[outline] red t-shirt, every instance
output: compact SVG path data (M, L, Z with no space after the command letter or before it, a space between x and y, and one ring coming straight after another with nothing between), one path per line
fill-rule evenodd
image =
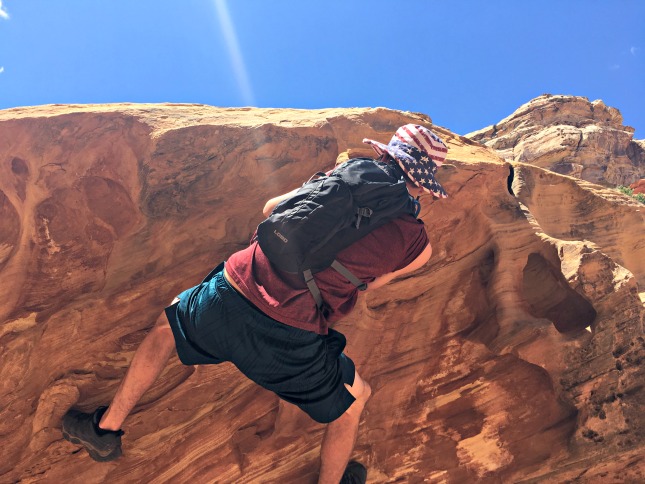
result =
M266 315L282 323L321 334L327 334L329 324L338 321L353 309L359 292L355 286L334 269L329 268L313 275L324 299L331 309L326 319L317 309L313 297L300 276L277 271L270 263L256 241L251 243L249 247L233 254L226 263L226 270L250 302ZM377 277L404 268L417 258L429 243L423 222L409 215L397 219L373 231L337 255L337 260L361 280L369 284Z

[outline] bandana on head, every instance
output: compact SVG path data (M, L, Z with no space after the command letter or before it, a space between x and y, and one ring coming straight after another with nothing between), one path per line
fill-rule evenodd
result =
M399 128L390 141L388 145L369 139L363 139L364 143L370 144L379 156L386 153L396 160L409 178L418 186L428 193L432 193L436 198L447 198L446 192L434 177L438 166L442 166L447 154L447 147L439 137L428 129L419 125L409 124Z

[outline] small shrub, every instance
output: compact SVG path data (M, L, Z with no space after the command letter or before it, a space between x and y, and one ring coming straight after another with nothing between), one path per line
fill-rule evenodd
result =
M645 194L640 193L635 195L633 193L633 189L630 188L625 186L617 186L616 189L620 192L624 194L633 198L641 203L645 204Z
M630 188L625 186L618 186L617 189L622 193L626 195L631 196L633 195L633 189Z

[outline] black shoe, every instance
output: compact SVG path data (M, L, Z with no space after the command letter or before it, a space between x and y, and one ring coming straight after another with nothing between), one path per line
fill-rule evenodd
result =
M120 430L118 431L112 431L100 429L98 424L107 407L99 407L92 414L84 413L74 410L69 411L63 416L62 427L63 437L67 440L75 444L83 445L93 459L100 462L104 462L114 460L122 455L121 444L121 436L124 432Z
M363 465L356 461L350 461L346 468L344 473L341 479L340 484L365 484L367 476L367 469Z

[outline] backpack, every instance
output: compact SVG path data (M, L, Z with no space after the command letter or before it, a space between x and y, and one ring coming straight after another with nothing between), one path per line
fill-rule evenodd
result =
M328 174L319 172L302 186L293 196L277 205L268 218L258 225L256 238L262 250L272 265L285 272L301 274L318 307L326 317L328 310L312 275L332 266L360 290L365 290L367 286L335 259L338 253L375 229L404 214L419 215L419 203L408 192L401 169L397 166L368 158L356 158L347 161Z

